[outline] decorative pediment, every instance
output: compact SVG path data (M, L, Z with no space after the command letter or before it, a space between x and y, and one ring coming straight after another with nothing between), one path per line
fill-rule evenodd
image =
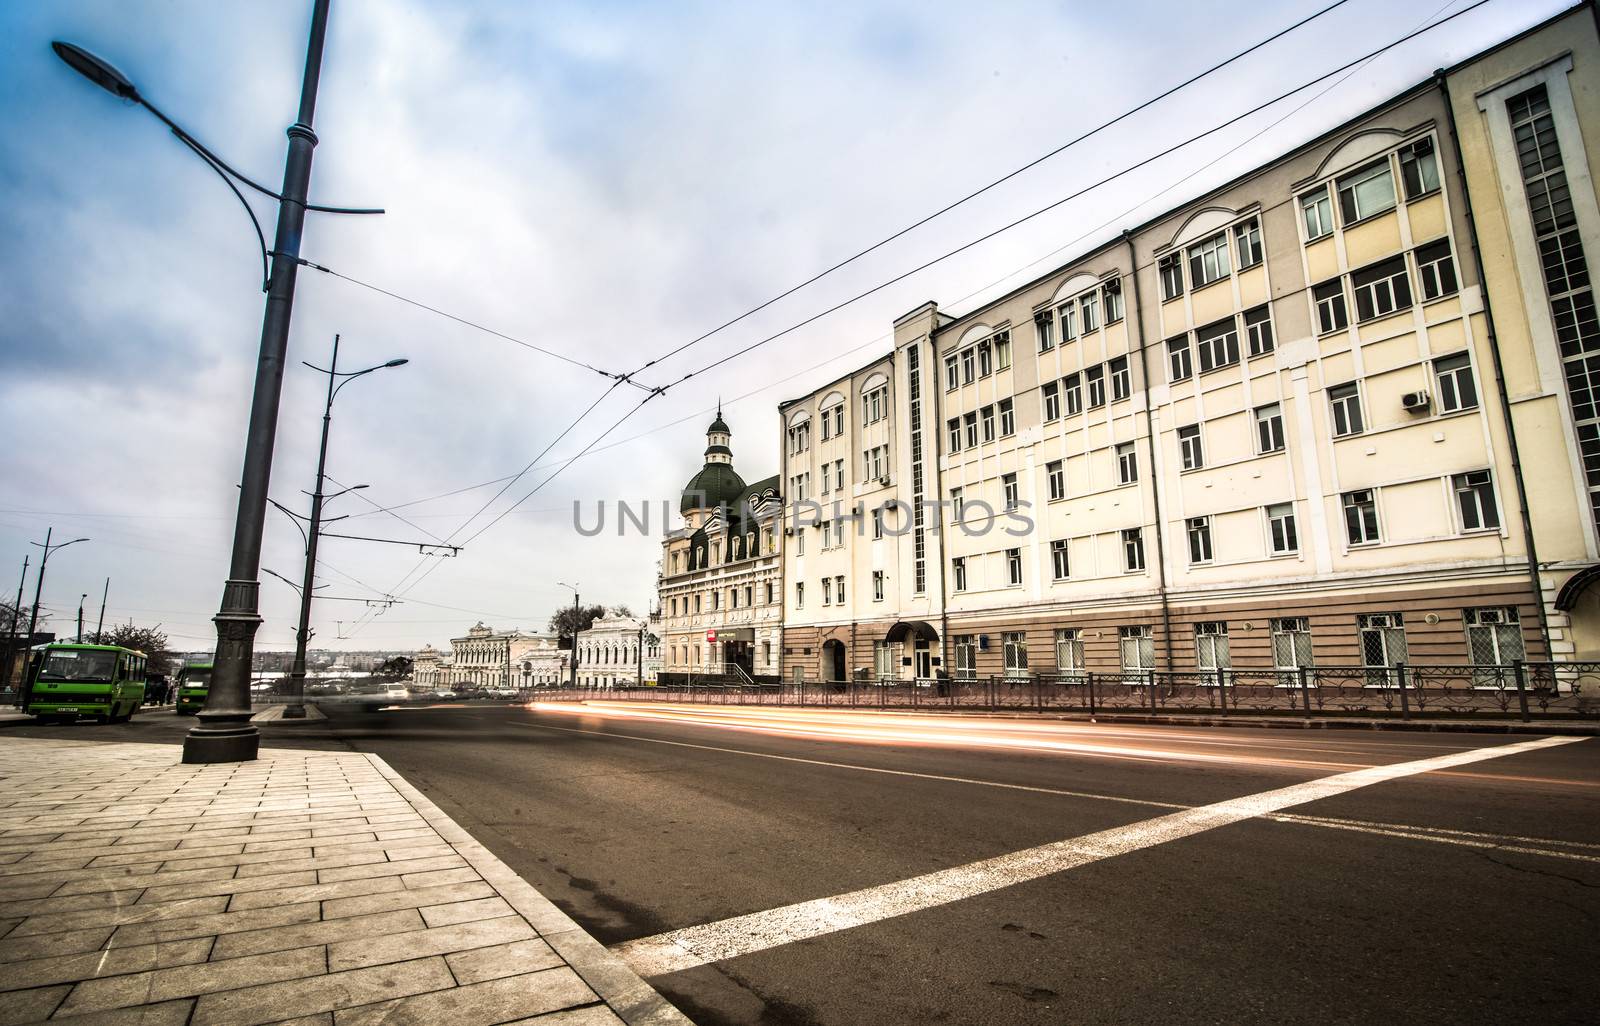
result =
M1164 248L1169 249L1178 248L1207 237L1239 218L1243 211L1221 206L1208 206L1196 211L1187 218Z
M887 376L881 372L875 372L869 376L861 386L859 391L866 392L870 392L878 388L886 386L888 382Z
M1311 176L1303 181L1310 181L1330 176L1353 168L1368 161L1394 147L1410 133L1393 128L1380 127L1362 129L1347 136L1335 145Z
M808 422L811 418L811 414L809 410L805 409L800 409L791 414L787 422L789 427L795 427Z
M845 401L843 394L836 390L826 395L819 405L819 409L826 410L841 404Z
M1086 272L1081 271L1071 275L1060 284L1052 296L1051 303L1055 303L1085 291L1097 285L1100 280L1099 276Z
M958 349L993 334L994 328L983 322L969 327L961 336L957 344Z

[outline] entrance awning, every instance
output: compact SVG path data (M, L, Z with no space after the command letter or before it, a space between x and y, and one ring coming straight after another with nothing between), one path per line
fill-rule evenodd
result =
M1568 579L1559 591L1554 604L1556 610L1566 612L1573 609L1584 592L1600 578L1600 565L1594 565L1581 570Z
M937 643L939 636L937 630L925 621L901 621L894 624L889 630L885 639L887 643L895 643L902 642L909 636Z
M719 627L715 629L718 642L737 641L754 642L754 633L753 628L746 627L738 628L727 628Z

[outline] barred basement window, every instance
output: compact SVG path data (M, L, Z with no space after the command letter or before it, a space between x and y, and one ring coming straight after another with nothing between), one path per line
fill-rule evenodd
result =
M1159 272L1163 301L1170 301L1182 295L1184 291L1182 264L1179 254L1174 253L1159 259Z
M1361 433L1365 430L1358 384L1353 382L1333 387L1328 390L1334 438Z
M1110 373L1113 401L1119 401L1128 399L1131 393L1131 381L1128 358L1124 357L1117 357L1109 362L1108 366Z
M1058 581L1068 579L1070 570L1069 563L1068 541L1064 539L1052 540L1051 549L1053 579Z
M1470 662L1475 665L1506 666L1525 659L1525 650L1519 614L1515 607L1466 608L1464 615Z
M1213 555L1210 516L1189 518L1186 524L1190 564L1204 564L1212 562Z
M1233 230L1239 268L1242 270L1260 263L1263 257L1260 224L1258 218L1252 218L1247 221L1235 226Z
M1451 480L1460 516L1462 531L1498 530L1501 525L1490 472L1483 470L1453 475Z
M1380 540L1375 494L1371 488L1344 493L1341 497L1348 542L1351 546L1375 543Z
M1175 382L1189 379L1193 375L1191 351L1188 336L1184 335L1167 341L1170 372L1170 381Z
M1387 315L1411 305L1412 300L1408 273L1403 257L1397 257L1352 274L1352 283L1359 321L1366 321Z
M1243 318L1248 339L1248 351L1251 358L1271 353L1275 347L1275 341L1269 307L1265 305L1245 312Z
M1231 318L1200 328L1196 333L1200 372L1204 373L1237 363L1239 359L1239 345L1237 328L1235 320Z
M1458 289L1458 283L1448 240L1441 240L1418 249L1415 253L1422 296L1426 302L1455 293Z
M1048 495L1051 500L1065 499L1066 491L1064 465L1063 461L1054 461L1047 464Z
M1408 661L1408 648L1402 613L1363 614L1358 616L1358 629L1363 665L1369 668L1368 684L1385 685L1389 683L1388 673L1371 671L1385 671L1396 664Z
M1199 425L1189 425L1177 428L1177 435L1183 471L1194 470L1204 466L1203 451Z
M976 678L976 636L970 635L958 635L954 637L954 650L956 666L955 671L955 678L971 680ZM886 677L894 677L894 672L890 672Z
M1296 670L1302 667L1310 668L1314 665L1312 642L1308 619L1303 616L1272 619L1270 627L1273 655L1275 668L1281 670Z
M1256 408L1254 412L1258 453L1265 454L1279 451L1285 448L1285 441L1281 405L1274 403Z
M1476 408L1478 401L1469 355L1464 352L1435 359L1433 363L1439 412L1447 413Z
M1007 675L1025 674L1028 668L1026 637L1025 632L1006 632L1002 634L1004 662L1004 667Z
M1084 645L1077 628L1057 628L1054 633L1056 660L1056 667L1059 672L1080 671L1085 668Z
M1402 180L1407 199L1412 200L1437 190L1440 185L1438 165L1432 138L1425 138L1400 149L1399 156Z
M1335 279L1314 287L1313 294L1317 315L1319 333L1324 334L1346 328L1348 324L1348 313L1342 279Z
M1136 625L1119 627L1119 639L1123 671L1133 672L1154 669L1154 645L1151 627L1147 625Z
M1083 409L1083 400L1080 374L1075 372L1062 379L1061 384L1066 416L1072 416L1081 413Z
M1271 551L1272 555L1292 555L1298 552L1298 541L1294 507L1292 503L1281 503L1267 506L1265 510L1269 531Z
M1223 622L1199 622L1195 624L1197 663L1199 669L1203 671L1225 670L1231 667L1231 656L1227 624Z

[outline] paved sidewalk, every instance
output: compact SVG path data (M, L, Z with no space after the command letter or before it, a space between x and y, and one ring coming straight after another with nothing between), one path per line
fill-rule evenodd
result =
M374 755L263 749L256 763L185 766L175 745L0 738L0 1024L35 1022L218 1024L538 1023L542 1026L666 1026L690 1021Z

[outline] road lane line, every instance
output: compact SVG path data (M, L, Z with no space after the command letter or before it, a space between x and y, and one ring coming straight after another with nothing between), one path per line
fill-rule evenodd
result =
M1360 769L1196 808L882 885L647 937L617 945L612 950L644 977L657 976L745 955L955 902L1272 813L1380 783L1497 758L1571 744L1583 738L1549 737L1408 762Z

